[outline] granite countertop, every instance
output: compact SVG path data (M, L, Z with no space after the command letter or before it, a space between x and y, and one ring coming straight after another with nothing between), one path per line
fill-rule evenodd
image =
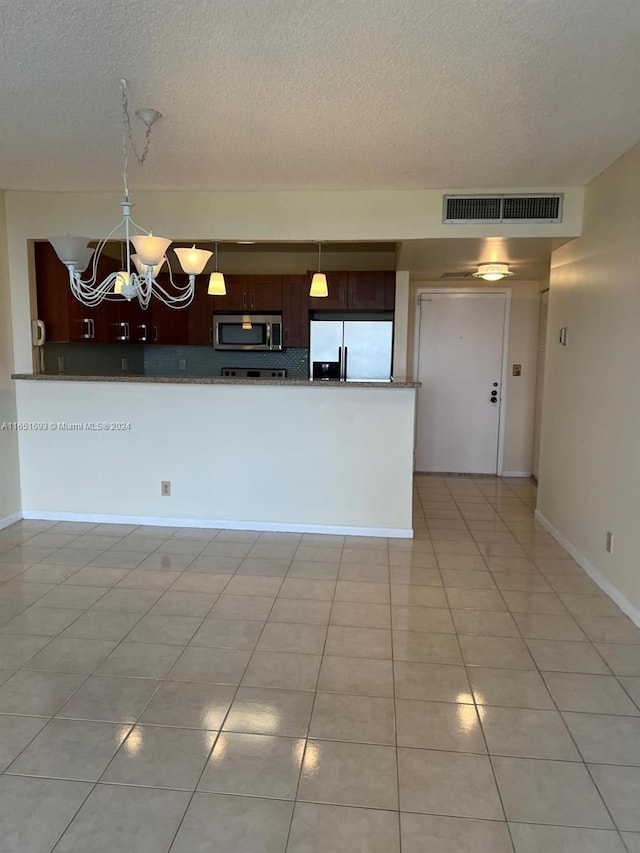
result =
M249 385L322 388L364 388L397 389L417 388L421 387L419 382L398 381L380 382L357 381L351 382L338 381L287 379L264 379L250 378L195 376L154 376L132 375L83 375L61 374L12 374L12 379L19 380L106 382L164 384L228 385Z

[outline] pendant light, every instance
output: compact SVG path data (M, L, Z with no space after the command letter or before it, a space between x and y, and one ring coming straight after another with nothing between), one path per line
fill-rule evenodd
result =
M325 274L320 272L321 264L321 244L319 241L318 246L318 271L313 276L309 292L309 296L314 297L328 297L328 286L326 276Z
M208 295L226 295L226 287L224 277L222 273L218 271L218 259L217 242L214 245L214 255L215 271L210 275L208 289Z
M479 265L476 272L473 273L473 276L491 282L499 281L503 278L512 276L513 274L509 269L508 264L502 263L485 263Z

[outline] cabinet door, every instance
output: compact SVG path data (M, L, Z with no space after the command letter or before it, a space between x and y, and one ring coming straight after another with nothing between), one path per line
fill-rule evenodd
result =
M173 345L186 344L188 340L188 308L172 308L152 296L150 305L151 317L151 332L149 342L155 344ZM168 274L159 273L157 282L169 293L173 292ZM174 275L173 278L176 284L185 285L188 279L186 275Z
M70 292L69 277L67 269L60 261L50 243L46 242L35 242L34 249L37 303L37 318L45 323L46 341L57 342L69 342L69 325L68 300Z
M387 299L386 288L387 284L385 271L366 272L362 271L353 271L348 273L348 308L366 310L382 310L386 309Z
M309 299L308 295L309 283L306 275L284 275L282 279L282 301L284 336L283 343L285 347L298 347L305 348L309 346Z
M249 308L252 312L275 312L279 313L282 309L282 276L278 275L248 275L247 281Z
M225 275L226 295L214 297L214 312L221 313L249 310L249 292L247 276L243 275Z
M125 298L111 303L111 317L109 327L109 343L147 343L151 341L152 332L151 311L143 309L135 298L128 302Z
M308 297L308 305L310 310L343 310L347 308L348 286L348 279L349 273L345 272L327 272L326 274L328 289L328 297ZM308 281L307 286L309 289L314 272L311 270L308 274Z
M385 285L384 310L395 311L396 280L396 274L394 270L385 272Z
M188 310L188 341L190 345L211 346L213 342L213 320L214 298L207 293L208 277L198 277L196 281L194 299Z

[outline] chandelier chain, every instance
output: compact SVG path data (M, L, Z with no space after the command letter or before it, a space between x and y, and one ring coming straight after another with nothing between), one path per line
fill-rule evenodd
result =
M122 101L123 125L122 147L123 159L123 182L124 186L125 200L129 202L128 172L129 149L131 150L139 166L143 166L146 160L150 144L151 124L147 125L144 138L144 146L142 151L139 155L134 139L129 110L127 94L127 84L125 79L121 79Z

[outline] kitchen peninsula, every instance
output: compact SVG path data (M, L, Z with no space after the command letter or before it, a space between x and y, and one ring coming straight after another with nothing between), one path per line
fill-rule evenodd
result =
M412 537L412 492L415 383L358 383L195 377L29 375L15 375L24 517L37 518L401 537ZM161 496L161 481L170 481L170 496Z

